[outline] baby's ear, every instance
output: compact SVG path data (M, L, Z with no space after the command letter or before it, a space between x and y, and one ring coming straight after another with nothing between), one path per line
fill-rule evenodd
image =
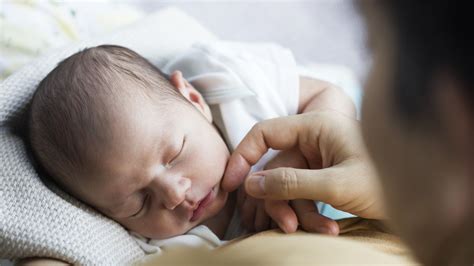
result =
M186 87L185 79L183 77L181 72L179 71L175 71L170 75L169 80L170 82L177 91Z
M179 93L185 98L202 113L207 120L212 123L212 115L209 107L200 93L190 84L185 80L180 71L174 71L170 76L170 82Z

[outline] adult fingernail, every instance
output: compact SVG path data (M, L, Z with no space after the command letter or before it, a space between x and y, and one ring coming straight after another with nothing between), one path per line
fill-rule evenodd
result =
M336 229L331 227L320 227L319 229L318 227L318 232L323 234L332 235L338 235L338 233Z
M248 177L247 184L247 193L248 193L254 196L263 196L265 193L265 177L261 175L252 175Z

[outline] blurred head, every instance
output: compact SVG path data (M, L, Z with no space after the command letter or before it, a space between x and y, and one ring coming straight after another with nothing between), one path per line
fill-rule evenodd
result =
M229 154L227 147L214 126L209 108L200 94L177 71L168 78L145 59L127 48L107 45L83 50L62 61L39 85L32 102L29 124L29 137L34 154L44 169L62 188L128 228L146 237L161 238L182 234L218 213L224 205L227 195L219 186Z
M472 263L474 255L474 150L474 110L473 39L467 37L473 34L470 7L465 2L433 1L403 1L361 1L361 9L366 19L369 33L369 44L373 53L373 65L367 81L363 109L363 127L366 143L375 162L383 183L391 217L396 228L422 262L428 265Z

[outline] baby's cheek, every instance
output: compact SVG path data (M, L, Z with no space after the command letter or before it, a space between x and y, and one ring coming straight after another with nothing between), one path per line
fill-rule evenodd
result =
M224 190L220 190L214 202L209 211L208 219L219 214L219 212L223 210L225 206L227 201L228 193L223 191Z
M143 217L143 221L136 226L139 231L135 231L147 237L155 239L160 239L167 238L178 235L182 235L191 229L189 222L178 218L170 212L161 211L154 215L148 215L147 217Z

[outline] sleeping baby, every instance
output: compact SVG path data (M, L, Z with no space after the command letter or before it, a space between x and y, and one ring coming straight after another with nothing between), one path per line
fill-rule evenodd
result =
M33 97L29 120L29 138L33 152L40 165L61 188L127 228L146 247L153 243L159 246L180 236L193 234L211 243L215 239L231 238L242 234L233 196L219 188L230 153L255 123L267 119L315 110L332 109L351 116L355 115L353 104L339 89L326 82L298 76L292 53L278 46L269 44L244 44L224 42L210 44L198 44L164 64L160 69L135 52L120 46L104 45L83 50L65 59L41 81ZM252 170L259 170L275 155L276 151L270 151Z

